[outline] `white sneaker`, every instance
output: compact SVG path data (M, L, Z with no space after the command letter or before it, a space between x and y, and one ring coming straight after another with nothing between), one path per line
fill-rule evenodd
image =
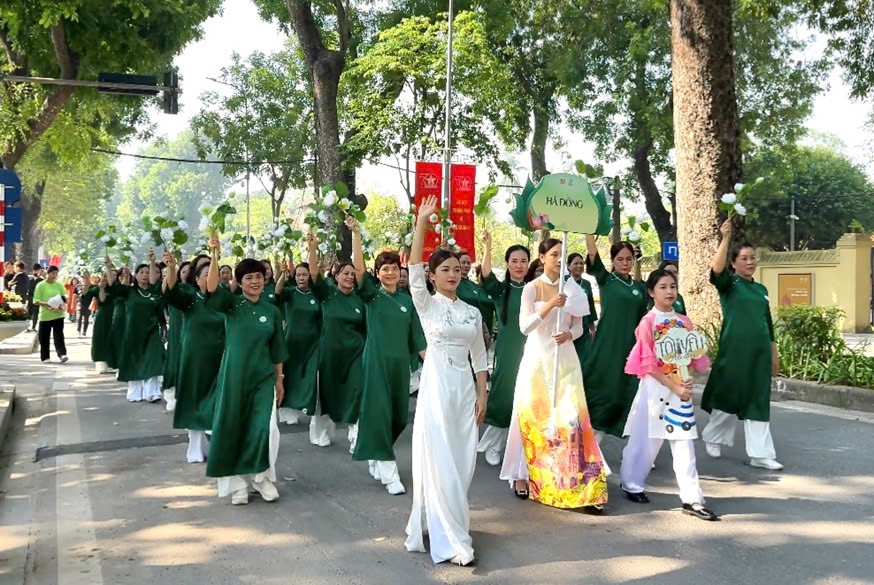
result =
M322 437L316 440L311 440L311 444L320 447L328 447L332 444L330 439L326 436L322 436Z
M783 469L783 465L775 459L771 458L750 458L749 466L761 468L777 471Z
M706 452L710 457L715 458L721 458L721 445L714 443L705 443Z
M60 356L60 363L65 363L69 360L68 356L64 355L65 356Z
M488 448L485 453L485 458L487 463L492 466L498 466L501 462L501 455L499 451L494 448Z
M405 489L403 485L399 480L395 480L387 485L386 488L389 494L394 495L400 495L405 493Z
M264 501L270 502L275 501L279 498L279 494L274 484L270 480L265 478L259 482L253 482L252 486L261 496Z
M231 497L231 501L232 505L245 505L249 503L249 496L247 487L233 492Z
M463 555L459 554L454 557L450 560L450 563L461 566L466 566L472 563L474 559L473 557L467 557Z

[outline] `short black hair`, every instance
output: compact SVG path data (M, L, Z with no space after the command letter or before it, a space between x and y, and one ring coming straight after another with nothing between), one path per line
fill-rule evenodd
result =
M50 266L49 267L47 270L48 273L57 272L59 271L59 267L54 265Z
M383 265L397 265L400 269L401 265L401 260L398 253L391 251L383 251L375 258L375 271L377 274Z
M35 270L42 270L43 268L43 266L39 263L35 263L32 269Z
M259 273L264 277L266 274L266 269L260 261L251 258L247 258L240 261L237 265L234 272L235 279L238 283L242 283L243 278L248 274Z

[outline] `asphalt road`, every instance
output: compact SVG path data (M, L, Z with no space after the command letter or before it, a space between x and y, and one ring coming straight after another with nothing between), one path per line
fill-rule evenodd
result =
M721 522L708 523L680 514L668 448L664 447L651 476L651 505L641 506L622 499L616 474L610 478L610 505L603 516L561 511L517 499L481 457L470 493L476 566L433 565L428 555L405 552L402 542L412 494L392 497L368 475L366 465L349 459L344 432L329 449L310 446L304 426L284 428L278 466L280 501L268 505L255 496L247 507L216 498L214 482L205 478L203 465L185 463L185 436L174 431L162 405L127 404L121 383L91 373L87 340L78 340L69 328L71 362L65 365L42 366L37 355L0 357L0 382L12 381L18 386L17 413L0 462L0 585L214 584L303 585L351 584L376 585L448 583L495 584L723 584L810 585L874 583L874 415L790 402L773 404L773 433L784 472L776 473L745 466L742 438L718 460L709 459L698 444L699 470L709 506L723 516ZM410 428L396 445L401 477L410 488ZM608 437L603 446L609 465L618 471L622 442Z

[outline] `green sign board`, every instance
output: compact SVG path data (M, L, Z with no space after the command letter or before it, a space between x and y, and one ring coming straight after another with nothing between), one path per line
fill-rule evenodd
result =
M515 224L520 228L533 230L546 229L558 231L598 235L608 235L612 227L610 209L607 205L605 189L601 187L595 192L585 176L568 174L552 174L545 176L535 187L529 179L522 193L516 195L516 205L511 214Z

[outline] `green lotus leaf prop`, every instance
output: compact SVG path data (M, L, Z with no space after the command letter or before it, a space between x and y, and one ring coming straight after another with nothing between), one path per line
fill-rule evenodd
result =
M612 227L611 211L607 204L605 186L600 186L597 191L593 190L587 178L582 175L562 174L546 175L536 186L528 179L522 193L515 195L516 206L511 213L514 224L522 229L533 230L547 229L551 230L596 235L608 235Z

